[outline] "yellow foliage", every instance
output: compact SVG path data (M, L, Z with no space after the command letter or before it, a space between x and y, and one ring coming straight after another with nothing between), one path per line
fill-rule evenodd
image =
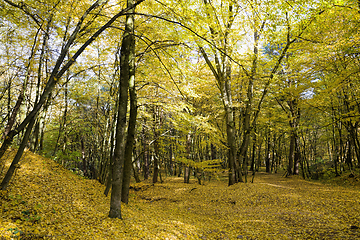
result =
M220 163L224 160L219 159L209 160L200 162L196 162L190 159L186 158L177 158L176 161L182 163L184 163L186 166L195 168L200 169L206 172L212 172L218 170L219 172L221 165Z

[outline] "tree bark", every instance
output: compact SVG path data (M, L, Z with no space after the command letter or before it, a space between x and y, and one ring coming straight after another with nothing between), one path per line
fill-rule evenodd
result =
M268 133L266 135L266 143L265 158L266 172L269 173L270 173L270 153L271 139L271 135L270 137L271 133L269 128L267 129Z
M147 143L146 130L145 131L146 125L146 119L144 119L144 122L142 128L142 143L144 155L143 153L143 170L144 178L146 181L149 177L149 147Z
M2 190L6 190L15 171L19 166L19 162L23 153L30 136L30 134L35 123L36 116L33 117L35 118L32 118L29 124L23 137L22 141L16 154L0 186L1 191Z
M122 189L122 202L128 204L130 182L131 172L133 168L132 160L133 156L133 148L135 140L135 131L137 116L137 100L135 84L135 47L134 24L134 15L127 16L132 19L128 24L128 29L131 33L129 36L129 40L130 44L129 49L129 85L130 107L130 113L128 127L127 137L125 151L125 156L124 169ZM133 0L127 3L133 4ZM135 11L133 10L128 12L131 13Z
M191 132L190 132L187 134L186 145L187 158L190 160L192 159L191 150L191 140L192 142L191 136ZM190 173L191 169L189 164L184 164L184 183L189 183L190 175Z
M132 14L126 16L125 32L123 36L120 57L120 69L119 92L119 101L116 132L116 142L115 146L112 170L112 177L111 196L109 216L111 218L117 218L122 219L121 212L122 185L123 181L123 170L125 158L125 151L126 141L125 137L126 129L126 119L128 99L129 80L132 77L130 72L132 67L130 63L131 59L133 56L131 50L133 42L133 34L132 32L134 19ZM127 6L133 6L133 0L127 0Z
M287 176L292 175L293 171L294 162L295 146L296 136L294 131L292 128L290 135L290 143L289 150L288 161Z

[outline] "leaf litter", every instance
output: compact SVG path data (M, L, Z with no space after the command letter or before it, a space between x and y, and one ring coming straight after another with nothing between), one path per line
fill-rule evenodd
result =
M254 183L241 183L228 187L224 181L217 180L205 181L203 185L198 185L195 179L184 185L182 178L167 177L163 183L152 184L147 181L131 185L130 194L130 203L122 206L123 220L107 218L110 198L103 195L105 187L95 180L85 179L72 173L53 161L27 151L21 162L21 166L7 191L2 191L0 197L1 208L0 225L0 239L360 239L360 186L339 186L306 181L297 177L283 178L278 174L257 173ZM9 164L15 152L8 152L6 160Z

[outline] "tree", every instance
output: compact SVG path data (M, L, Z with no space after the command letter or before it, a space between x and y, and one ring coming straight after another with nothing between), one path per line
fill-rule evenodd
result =
M117 13L100 28L92 34L78 50L70 57L66 63L64 63L66 57L71 47L77 39L78 36L83 26L85 20L91 12L103 6L106 2L101 1L97 1L88 8L86 10L79 20L76 26L63 47L62 48L60 54L52 71L43 92L34 106L32 110L21 123L18 127L12 130L6 135L3 143L0 149L0 156L1 158L12 142L14 137L21 131L26 128L30 128L29 131L31 132L33 125L28 123L35 121L35 118L48 97L53 90L56 84L66 71L74 64L77 59L84 51L97 37L114 23L118 18L137 5L144 1L141 0ZM1 189L6 189L17 164L20 159L20 157L14 159L6 175L1 184ZM36 22L38 22L37 15L30 12L23 6L27 5L18 5L6 0L7 3L14 7L22 10L26 14L30 16ZM18 155L21 156L24 149L21 147Z
M128 202L128 195L129 181L132 161L131 157L136 119L136 114L135 77L135 47L134 24L134 14L130 14L126 16L125 31L122 37L122 42L120 56L120 69L118 107L116 131L114 155L112 165L112 185L109 218L122 218L121 213L121 200ZM129 122L128 140L126 142L126 120L129 86L131 86L130 94L132 98L130 103L132 103L130 117L131 122ZM128 8L134 6L134 0L128 0L127 3ZM128 12L130 13L134 13L134 7ZM125 194L122 199L122 190L124 190Z

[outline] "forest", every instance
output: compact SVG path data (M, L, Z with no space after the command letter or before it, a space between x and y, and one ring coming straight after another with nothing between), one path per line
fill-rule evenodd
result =
M125 0L0 0L0 198L1 206L0 231L0 239L89 239L77 234L85 231L83 227L93 220L92 239L290 239L333 239L342 236L346 239L360 238L359 198L360 156L359 126L360 112L360 59L360 0L354 0ZM69 201L83 208L96 201L85 224L75 217L62 215L69 210ZM68 219L74 218L66 232L59 224L55 212ZM317 231L304 227L307 221L324 227ZM179 216L166 225L156 212L171 219L172 214ZM230 221L227 216L237 213L242 220L249 217L249 221ZM329 226L324 215L339 225ZM91 193L91 197L79 196L78 192ZM94 229L102 232L105 227L108 235L99 235ZM202 221L214 223L208 230ZM220 213L218 222L209 217ZM279 215L287 207L286 218ZM249 231L258 225L263 230ZM143 211L147 214L144 218L137 216ZM63 206L62 211L49 205ZM296 201L298 210L291 209Z

